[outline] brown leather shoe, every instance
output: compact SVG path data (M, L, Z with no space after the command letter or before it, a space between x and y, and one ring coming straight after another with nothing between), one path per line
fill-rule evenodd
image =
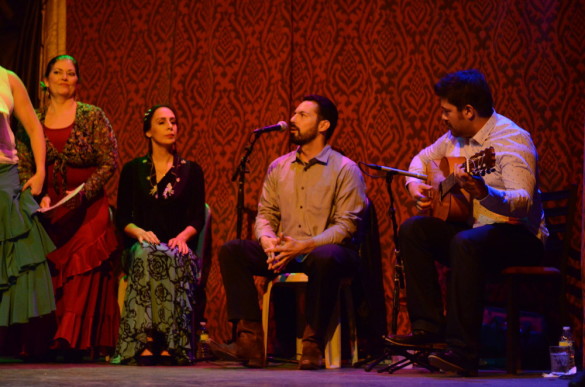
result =
M324 368L323 355L323 340L317 336L316 332L307 324L304 331L303 338L303 343L302 354L297 367L301 370L316 370Z
M211 350L215 356L223 360L242 361L243 365L250 368L264 368L266 365L266 360L264 350L263 332L261 323L252 321L241 320L238 324L236 342L229 344L221 344L209 339L209 345Z
M245 361L244 365L251 368L264 368L266 365L266 359L264 349L263 329L260 322L241 320L238 325L237 335L238 334L236 343L238 348L238 356L246 360Z
M236 361L242 361L245 359L238 357L238 348L236 342L229 344L223 344L217 342L210 337L208 340L209 347L214 356L221 360Z

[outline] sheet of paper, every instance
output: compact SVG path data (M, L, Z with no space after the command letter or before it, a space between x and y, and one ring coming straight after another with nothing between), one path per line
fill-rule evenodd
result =
M54 209L62 205L71 199L79 193L83 188L85 184L86 183L83 183L77 187L72 191L52 206L45 208L40 208L39 207L38 212L44 213Z

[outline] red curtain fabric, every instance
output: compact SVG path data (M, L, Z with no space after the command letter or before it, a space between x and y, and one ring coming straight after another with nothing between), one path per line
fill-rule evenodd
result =
M111 120L119 141L122 163L145 153L148 145L142 134L142 116L147 107L157 103L171 103L178 110L180 145L183 155L200 163L205 171L208 200L213 212L213 250L215 254L222 243L235 237L237 186L231 179L252 130L287 118L303 94L318 93L334 99L340 111L340 124L330 143L354 160L406 169L412 157L446 130L440 121L438 103L431 86L445 73L466 68L477 68L484 72L494 92L497 111L509 117L531 133L539 151L540 181L544 191L578 182L582 199L583 135L585 100L585 34L582 29L585 12L582 2L556 0L502 1L339 0L325 1L295 0L213 0L109 1L77 0L67 2L67 50L79 60L81 71L80 100L101 106ZM270 161L290 148L285 134L273 133L261 137L250 160L244 201L249 213L254 213L265 170ZM378 209L383 258L382 267L387 301L392 297L393 248L389 218L384 215L389 203L383 179L366 178L368 194ZM207 290L207 316L211 333L221 339L229 336L221 278L214 254ZM399 223L415 212L400 177L395 183ZM409 327L404 304L399 319L399 332L407 332ZM253 216L247 217L244 237L249 237ZM580 329L581 312L574 315L574 327ZM582 308L580 297L571 300L575 308ZM117 175L108 188L115 194ZM580 269L578 257L570 264ZM580 286L579 279L573 279L573 286Z

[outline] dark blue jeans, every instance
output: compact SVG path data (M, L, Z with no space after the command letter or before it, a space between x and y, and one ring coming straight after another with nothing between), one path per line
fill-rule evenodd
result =
M510 266L543 264L543 243L523 226L507 224L495 224L474 228L470 228L460 224L452 224L436 218L418 216L409 219L402 224L399 233L399 241L405 269L408 310L413 329L420 329L444 335L449 346L470 359L477 359L478 354L483 308L483 298L486 277ZM439 262L451 268L447 289L447 307L445 316L435 262Z

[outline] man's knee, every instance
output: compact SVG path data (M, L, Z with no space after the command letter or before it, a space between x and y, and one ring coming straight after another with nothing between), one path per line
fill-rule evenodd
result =
M220 249L218 254L218 258L220 265L228 264L241 255L243 249L242 246L242 240L237 239L229 241L222 245Z
M457 233L451 240L449 247L449 254L451 266L455 270L464 269L468 271L473 270L473 271L480 270L481 264L485 253L480 247L481 245L477 237L473 232L473 230L468 230Z
M341 246L332 244L318 246L310 253L314 256L322 260L330 260L343 253L343 249Z
M357 262L357 257L352 256L357 254L349 251L345 248L341 246L333 244L319 246L310 253L311 265L313 271L326 272L330 272L332 273L339 269L343 268L352 264L354 260Z
M428 222L429 217L421 216L413 216L404 221L400 227L399 232L399 236L401 239L406 238L412 237L412 236L420 234L426 227L426 223Z

